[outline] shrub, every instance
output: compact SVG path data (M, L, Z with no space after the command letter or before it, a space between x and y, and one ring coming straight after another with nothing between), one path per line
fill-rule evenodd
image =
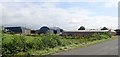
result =
M61 43L59 39L61 37L53 34L49 34L51 35L47 35L42 38L42 40L44 44L45 47L53 48L59 45L61 45Z
M43 45L44 45L42 40L39 38L35 38L34 37L33 42L28 42L31 43L32 47L31 45L32 49L38 50L40 50L44 49ZM27 47L28 47L28 46L27 45Z
M36 37L31 36L19 35L3 34L2 43L2 53L3 55L7 55L11 54L9 55L14 55L20 52L28 52L30 50L42 50L46 49L45 50L49 48L53 48L59 46L64 46L73 44L86 43L89 41L93 41L97 40L106 39L112 36L108 33L93 34L92 36L86 38L86 37L71 36L67 36L63 37L56 34L50 33L47 34L42 34L34 36Z

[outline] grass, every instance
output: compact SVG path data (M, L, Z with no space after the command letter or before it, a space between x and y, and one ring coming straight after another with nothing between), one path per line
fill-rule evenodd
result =
M46 50L33 50L35 51L31 50L26 53L28 53L34 55L53 55L57 53L70 50L79 48L83 48L93 45L104 42L115 39L117 38L115 38L111 37L113 38L104 39L91 42L84 43L80 44L73 44L65 46L59 46L54 48L50 48ZM27 54L23 52L22 52L17 54L20 55Z
M15 35L7 34L3 34L2 44L3 54L5 55L9 55L7 54L12 55L50 55L60 52L70 50L72 49L85 47L99 43L109 40L113 39L115 38L109 38L109 35L103 34L94 34L93 36L89 37L85 38L87 37L74 37L70 36L64 37L57 35L53 34L43 35L30 36L20 35L13 34Z

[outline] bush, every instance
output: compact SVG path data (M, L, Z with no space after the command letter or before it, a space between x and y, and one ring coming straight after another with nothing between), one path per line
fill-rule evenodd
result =
M30 45L31 49L40 50L44 49L43 41L39 38L35 38L34 37L33 42L32 42L27 43L31 45L31 47ZM26 46L29 47L29 45Z
M95 34L97 33L93 34L90 38L90 41L99 40L104 39L111 38L111 37L110 33L106 32L107 33L103 33Z
M19 35L17 35L3 34L2 43L2 53L3 55L7 55L11 54L9 55L14 55L20 52L28 52L30 50L42 50L46 49L45 50L49 48L53 48L59 46L64 46L73 44L86 43L89 41L93 41L97 40L106 39L110 37L111 35L108 33L94 34L91 36L86 38L84 37L71 36L67 36L63 37L56 34L57 35L50 33L46 34L36 35L35 37L31 36Z
M61 43L59 39L60 36L58 36L53 34L49 34L51 35L47 35L42 38L42 42L43 40L44 47L49 48L53 48L59 45L61 45Z
M26 51L25 44L24 46L25 40L23 36L14 36L13 40L12 38L11 41L7 42L3 42L2 45L3 51L3 55L8 54L14 54L18 52L25 51ZM3 39L3 40L4 41L6 38Z
M53 48L59 45L61 45L61 43L59 39L60 37L55 35L51 35L53 34L47 36L45 35L41 35L42 38L38 37L37 38L33 38L33 39L28 41L28 38L23 35L15 35L11 36L12 38L7 42L5 41L9 39L9 35L8 37L3 36L3 43L2 41L3 46L2 44L3 47L2 50L3 48L3 53L4 55L9 54L13 54L13 55L19 52L25 52L32 49L37 50L41 50L47 48Z

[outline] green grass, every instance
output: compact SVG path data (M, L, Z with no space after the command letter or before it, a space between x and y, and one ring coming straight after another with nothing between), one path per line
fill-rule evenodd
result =
M24 55L28 53L32 55L53 55L53 54L61 52L66 51L73 49L82 48L87 47L91 45L94 45L99 43L104 42L115 39L117 38L107 38L109 39L104 39L91 42L84 43L74 44L69 45L65 46L59 46L54 48L50 48L46 50L31 50L26 53L27 52L23 52L16 54L19 55Z
M112 39L114 38L110 38L108 34L95 34L90 37L79 37L73 36L75 37L71 36L63 37L58 35L52 34L42 35L30 36L20 35L12 34L14 35L10 34L3 34L2 45L3 56L4 55L47 55L57 53L63 51L69 50L71 49L84 47L98 43L108 40Z

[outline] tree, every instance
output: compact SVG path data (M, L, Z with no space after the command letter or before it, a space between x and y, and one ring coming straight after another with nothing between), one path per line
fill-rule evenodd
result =
M85 30L85 28L86 27L82 26L77 30Z
M100 30L108 30L108 28L104 27Z

